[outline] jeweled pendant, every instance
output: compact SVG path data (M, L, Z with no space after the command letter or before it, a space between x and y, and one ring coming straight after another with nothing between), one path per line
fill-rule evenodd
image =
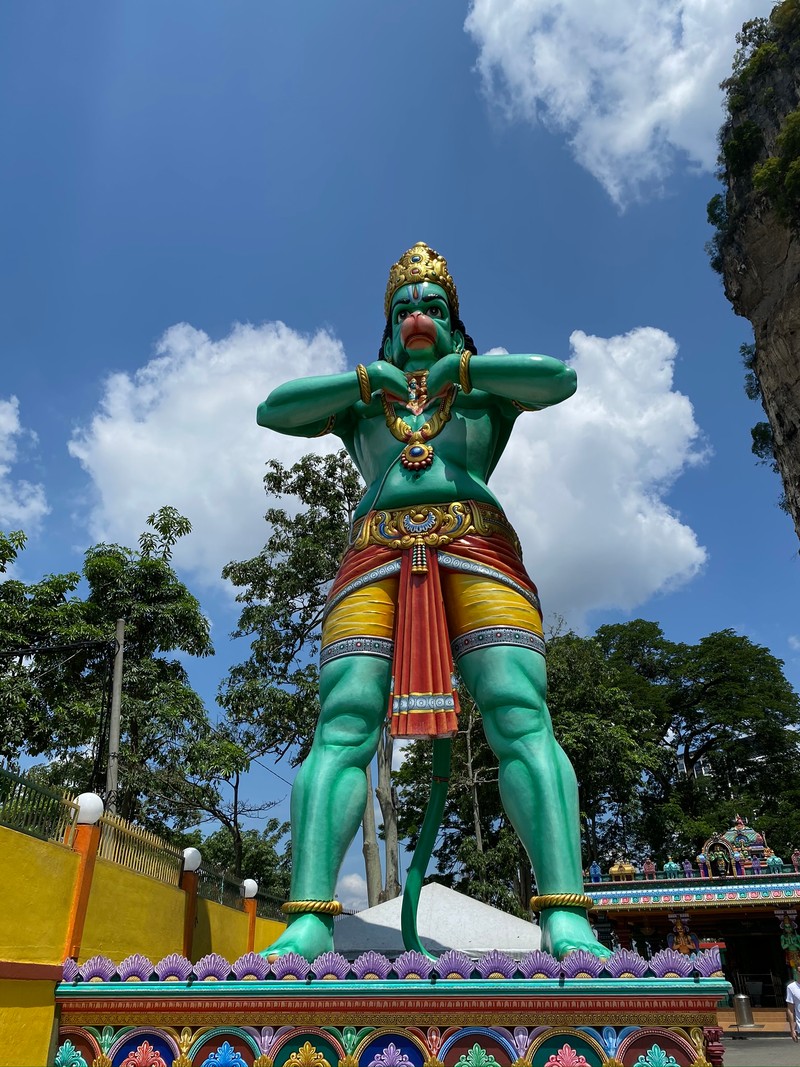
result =
M434 450L431 445L418 441L411 441L405 447L401 453L400 459L402 464L406 469L413 470L421 470L429 468L433 462Z

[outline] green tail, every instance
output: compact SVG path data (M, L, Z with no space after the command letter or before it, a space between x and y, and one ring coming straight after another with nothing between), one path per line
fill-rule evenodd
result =
M451 738L437 738L433 743L432 773L431 792L419 837L407 875L403 899L401 926L404 945L407 950L416 950L430 959L437 959L422 946L417 933L417 912L420 893L442 819L448 790L452 743Z

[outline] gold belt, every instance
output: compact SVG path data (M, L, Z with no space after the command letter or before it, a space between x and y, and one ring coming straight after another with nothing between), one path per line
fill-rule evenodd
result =
M459 538L470 534L502 536L511 543L521 557L521 549L517 535L501 510L493 505L471 500L432 505L419 505L403 508L372 511L354 522L350 542L353 549L360 550L375 545L406 549L423 545L432 548L444 547Z

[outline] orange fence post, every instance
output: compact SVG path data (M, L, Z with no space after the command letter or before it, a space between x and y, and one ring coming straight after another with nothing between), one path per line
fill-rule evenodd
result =
M257 911L257 899L253 897L243 899L244 912L248 915L247 952L254 952Z
M184 870L181 875L180 886L186 894L183 939L183 955L188 959L192 960L193 941L197 915L197 903L199 879L199 872Z
M73 849L79 853L79 862L75 887L68 923L65 956L77 960L79 956L101 831L100 825L79 823L76 827Z

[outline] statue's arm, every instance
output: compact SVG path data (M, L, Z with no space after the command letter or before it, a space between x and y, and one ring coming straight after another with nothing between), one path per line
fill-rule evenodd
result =
M527 409L538 410L558 403L570 397L577 389L577 376L575 371L559 360L543 355L500 355L475 356L470 360L469 372L473 387L516 402Z

